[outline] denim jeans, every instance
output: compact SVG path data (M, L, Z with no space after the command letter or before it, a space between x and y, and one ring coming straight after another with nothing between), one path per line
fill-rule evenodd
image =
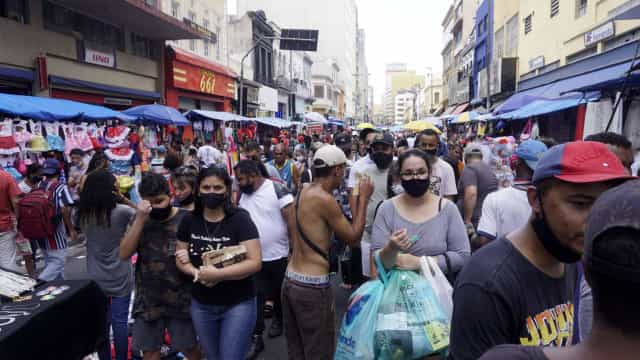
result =
M193 324L201 346L204 351L207 360L245 360L256 320L256 299L255 297L232 306L226 306L202 304L193 299L191 305L191 313Z
M113 329L115 353L116 355L115 360L128 360L128 315L131 296L130 293L128 296L116 297L110 297L107 312L107 337L111 326ZM100 360L111 360L111 342L107 341L101 349L99 349L99 356Z
M44 258L45 262L45 266L38 278L43 281L49 282L55 280L64 280L64 271L67 253L67 249L51 250L43 248Z

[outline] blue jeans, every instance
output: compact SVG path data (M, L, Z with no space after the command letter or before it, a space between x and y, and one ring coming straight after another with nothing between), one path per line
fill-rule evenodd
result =
M118 360L128 360L128 315L131 296L130 293L128 296L116 297L110 297L107 312L107 336L109 336L109 330L112 326L114 335L115 359ZM111 342L107 341L105 345L100 349L98 353L100 360L111 360Z
M244 360L246 356L256 321L256 297L250 299L232 306L226 306L202 304L193 299L191 305L191 316L196 333L207 360Z

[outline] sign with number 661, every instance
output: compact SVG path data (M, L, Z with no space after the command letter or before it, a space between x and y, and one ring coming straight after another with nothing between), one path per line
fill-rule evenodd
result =
M213 94L215 93L215 86L216 78L215 73L206 71L202 71L201 73L200 82L200 91L204 93L208 93Z

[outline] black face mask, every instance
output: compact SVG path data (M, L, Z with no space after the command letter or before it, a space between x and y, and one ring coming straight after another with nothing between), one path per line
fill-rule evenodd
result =
M581 259L582 255L574 250L562 244L552 231L546 221L544 211L541 204L542 214L536 214L534 220L531 221L532 228L545 249L556 259L561 262L567 264L575 263ZM538 197L541 202L541 194L538 192Z
M171 215L172 209L173 209L171 205L168 206L163 208L152 208L152 209L149 215L153 220L160 221L165 220Z
M383 152L373 152L371 155L372 160L373 160L377 167L381 170L387 169L390 165L393 160L393 155L391 154L387 154Z
M226 194L222 193L221 194L213 193L209 193L207 194L202 194L200 195L202 203L205 208L212 209L216 209L222 205L226 199Z
M251 183L249 183L249 184L241 186L239 186L241 192L248 195L253 194L255 191L254 185Z
M426 153L432 156L436 156L437 154L437 149L432 149L434 150L422 150Z
M427 177L427 179L422 179L402 180L402 186L407 194L412 197L420 197L424 195L428 190L430 185L430 181Z
M186 206L191 204L195 201L195 197L193 193L192 193L182 200L179 200L180 207L181 206Z

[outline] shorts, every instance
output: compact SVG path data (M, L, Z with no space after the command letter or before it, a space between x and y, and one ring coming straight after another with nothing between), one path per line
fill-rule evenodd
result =
M140 317L135 319L132 332L133 348L137 351L159 351L164 343L164 333L166 328L171 338L171 343L172 347L181 351L187 350L193 348L197 345L197 341L195 331L191 319L179 319L166 317L151 321L146 321Z

